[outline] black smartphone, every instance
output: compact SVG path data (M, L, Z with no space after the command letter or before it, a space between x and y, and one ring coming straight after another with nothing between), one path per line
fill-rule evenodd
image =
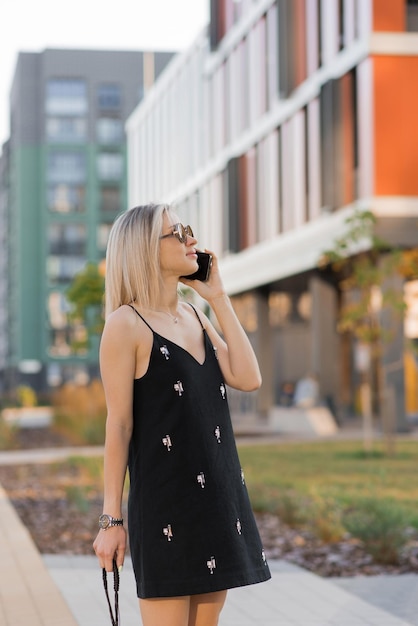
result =
M203 282L207 281L209 277L212 264L212 256L208 253L200 251L197 251L197 261L199 267L197 271L190 275L183 277L189 280L199 280Z

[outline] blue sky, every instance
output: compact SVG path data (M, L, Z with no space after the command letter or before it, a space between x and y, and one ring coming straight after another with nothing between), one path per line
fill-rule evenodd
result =
M0 12L2 31L0 42L0 146L9 137L9 113L8 99L18 51L40 51L47 47L115 49L145 49L180 50L190 45L208 21L210 0L118 0L114 4L96 0L72 0L68 2L53 0L2 0Z

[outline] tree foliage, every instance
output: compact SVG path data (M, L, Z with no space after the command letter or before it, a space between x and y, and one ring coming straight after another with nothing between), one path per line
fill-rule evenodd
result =
M97 335L101 333L104 325L103 312L104 278L98 266L93 263L88 263L83 270L76 275L66 292L66 296L71 306L71 310L69 316L70 320L80 322L87 328L87 338L86 342L87 346L92 335Z
M418 249L409 250L395 249L375 234L376 218L372 212L357 210L346 221L347 229L343 236L335 240L333 247L322 254L319 264L322 268L331 267L336 277L342 292L352 292L352 298L346 298L341 307L338 328L342 332L350 332L362 342L371 345L383 340L389 339L390 334L376 322L378 312L382 309L389 311L393 317L399 319L405 312L405 304L402 291L391 288L389 278L396 274L408 280L418 276Z

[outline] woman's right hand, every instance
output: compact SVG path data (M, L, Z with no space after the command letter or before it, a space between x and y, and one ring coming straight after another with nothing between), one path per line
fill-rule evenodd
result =
M99 560L100 567L106 569L107 573L113 571L113 559L116 559L116 563L119 570L120 570L124 563L127 541L127 536L126 529L122 526L114 526L104 530L99 530L93 545L94 550Z

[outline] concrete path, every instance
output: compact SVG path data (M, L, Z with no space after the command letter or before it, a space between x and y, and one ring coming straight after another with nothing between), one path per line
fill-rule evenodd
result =
M49 573L30 536L8 499L3 489L0 486L0 626L77 626L74 616Z
M323 579L300 568L283 561L271 561L270 566L273 574L272 580L261 584L230 590L220 621L219 626L409 626L416 623L394 615L390 603L384 609L353 594L331 580ZM43 561L74 614L78 626L102 626L110 622L101 579L101 574L95 557L46 555ZM121 577L120 605L122 626L141 626L140 618L131 563L127 558ZM413 576L407 595L418 594L418 576ZM398 606L396 597L402 587L400 584L390 595ZM389 589L392 581L388 581Z

